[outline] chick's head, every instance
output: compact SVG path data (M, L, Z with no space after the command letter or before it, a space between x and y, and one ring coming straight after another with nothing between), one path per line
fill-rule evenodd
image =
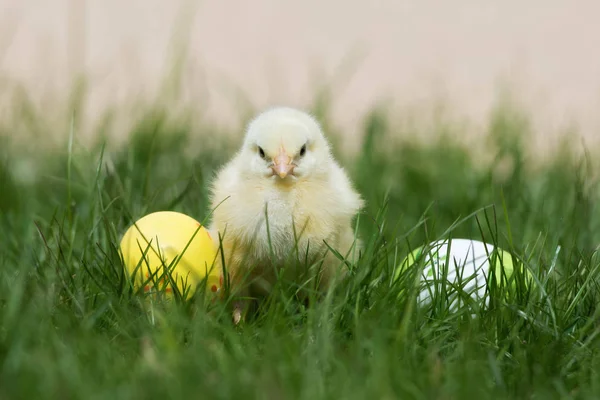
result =
M245 165L245 173L254 176L259 176L281 182L293 182L297 180L326 174L329 168L330 154L329 146L317 121L310 115L302 111L285 107L279 107L268 110L257 116L248 126L243 146L240 155Z

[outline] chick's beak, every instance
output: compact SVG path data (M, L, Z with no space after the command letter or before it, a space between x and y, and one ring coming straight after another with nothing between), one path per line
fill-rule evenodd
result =
M293 173L294 166L290 157L286 153L284 149L282 148L277 156L273 160L273 167L272 165L273 172L283 179L289 174Z

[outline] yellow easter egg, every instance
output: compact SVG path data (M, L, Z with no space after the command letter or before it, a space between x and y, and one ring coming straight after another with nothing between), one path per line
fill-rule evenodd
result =
M207 293L218 294L221 290L223 281L221 271L216 264L217 246L207 229L194 219L184 214L170 211L161 211L146 215L131 225L125 233L120 243L120 248L125 266L129 274L133 279L134 287L139 288L143 285L145 292L162 291L168 296L173 296L173 283L180 294L187 298L193 295L198 285L206 279Z

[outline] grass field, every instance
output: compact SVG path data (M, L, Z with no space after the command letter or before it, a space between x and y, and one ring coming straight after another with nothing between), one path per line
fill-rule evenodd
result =
M594 180L594 152L579 158L565 146L543 164L533 164L527 142L527 126L519 115L503 111L492 118L486 139L492 158L481 160L454 139L452 130L440 127L438 139L425 145L412 141L391 141L390 114L375 112L364 122L364 149L356 156L339 156L368 203L358 225L367 247L353 274L322 301L307 309L294 301L292 288L282 285L262 310L243 327L233 327L224 304L207 305L199 295L188 302L147 302L127 285L117 250L121 234L136 219L156 210L181 211L201 221L208 215L207 186L215 169L232 155L237 143L225 142L207 132L195 132L184 122L169 122L161 112L149 112L130 133L124 148L105 147L101 141L90 148L81 148L74 130L55 148L43 146L44 137L35 137L36 145L25 147L12 134L12 125L1 120L0 171L0 397L30 399L93 399L206 398L317 399L600 398L600 259L596 250L600 240L599 193ZM495 242L513 253L535 277L535 291L518 284L515 291L490 290L491 301L488 307L461 308L450 313L443 295L435 296L430 307L417 308L408 278L392 285L391 274L410 249L447 235ZM40 133L49 128L30 123Z

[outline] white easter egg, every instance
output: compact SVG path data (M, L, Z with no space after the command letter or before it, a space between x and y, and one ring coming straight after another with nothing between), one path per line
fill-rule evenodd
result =
M420 247L409 254L397 269L395 273L395 278L399 277L400 273L409 267L418 265L423 267L419 281L418 305L428 305L434 296L444 295L450 301L450 308L454 309L464 303L463 299L467 296L474 300L488 304L489 299L488 290L491 274L490 260L495 264L495 281L499 283L502 278L505 282L504 287L514 288L515 283L512 277L514 268L511 254L488 243L467 239L438 240L427 246ZM425 257L422 264L415 264L421 257ZM524 268L525 274L529 273Z

